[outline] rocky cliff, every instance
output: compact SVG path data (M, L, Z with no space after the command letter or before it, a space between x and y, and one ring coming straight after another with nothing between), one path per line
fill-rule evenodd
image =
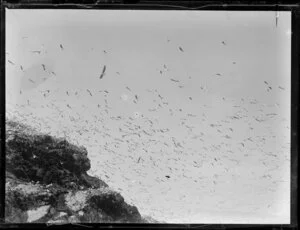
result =
M121 194L110 189L108 185L100 179L95 177L89 176L87 172L90 168L90 161L87 156L87 150L83 147L76 146L63 139L56 138L48 135L39 133L31 128L14 121L7 121L6 126L6 211L5 216L6 222L15 223L78 223L147 223L155 221L148 217L143 218L136 207L128 204L124 200Z

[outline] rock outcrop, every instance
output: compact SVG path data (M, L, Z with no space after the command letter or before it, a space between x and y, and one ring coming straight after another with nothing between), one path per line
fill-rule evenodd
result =
M5 199L6 205L5 221L12 223L79 223L143 223L156 222L148 217L143 218L136 207L126 203L120 193L111 190L105 182L98 178L89 176L87 172L90 168L90 162L87 156L87 150L83 147L76 146L63 139L56 138L48 135L37 133L34 129L13 121L7 121L6 126L6 195Z

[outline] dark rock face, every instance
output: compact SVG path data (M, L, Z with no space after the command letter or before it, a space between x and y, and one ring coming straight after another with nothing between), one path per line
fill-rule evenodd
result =
M87 150L83 147L78 147L69 143L65 140L52 137L48 135L29 133L26 131L26 127L14 122L7 122L7 134L6 151L7 159L6 170L14 175L18 178L29 181L39 182L43 184L55 183L56 184L71 188L76 187L83 186L87 188L93 186L98 188L102 186L107 187L105 183L99 179L90 176L86 173L90 168L90 161L87 157Z
M48 223L66 223L73 222L102 223L106 222L135 223L150 222L148 218L142 218L137 208L126 203L120 193L111 190L105 182L98 178L89 176L87 172L90 168L90 161L87 157L87 150L83 147L79 147L71 144L65 140L45 135L40 134L30 128L13 121L7 121L6 128L6 209L5 218L6 222L17 223L37 222Z

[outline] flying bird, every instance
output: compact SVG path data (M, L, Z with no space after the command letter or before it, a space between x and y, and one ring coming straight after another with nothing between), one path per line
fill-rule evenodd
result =
M179 50L182 52L184 52L183 48L179 46Z
M106 65L104 65L102 72L100 76L100 80L101 79L104 77L106 69Z
M223 45L227 45L226 44L223 40L222 43Z
M87 91L90 95L91 97L92 95L92 94L90 90L88 88Z
M7 61L13 65L16 65L11 61L9 60Z
M62 45L63 44L60 44L60 47L63 51L64 49Z
M44 64L42 64L42 66L45 72L46 69Z
M171 78L170 80L175 82L179 82L179 81Z
M32 53L36 53L40 54L42 52L40 51L31 51Z
M282 90L284 90L284 88L280 86L278 88Z
M22 65L20 65L20 68L23 72L23 68Z
M263 82L266 84L268 84L268 82L266 81Z
M221 74L219 73L215 74L218 76L221 76Z

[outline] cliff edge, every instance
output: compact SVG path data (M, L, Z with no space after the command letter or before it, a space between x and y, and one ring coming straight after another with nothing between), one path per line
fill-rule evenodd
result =
M73 145L64 139L56 138L46 134L37 133L34 129L12 120L6 122L6 174L5 221L8 223L153 223L157 222L150 217L142 217L137 208L137 207L127 204L121 194L111 189L105 182L98 178L90 176L87 172L90 168L90 161L87 156L87 151L84 147Z

